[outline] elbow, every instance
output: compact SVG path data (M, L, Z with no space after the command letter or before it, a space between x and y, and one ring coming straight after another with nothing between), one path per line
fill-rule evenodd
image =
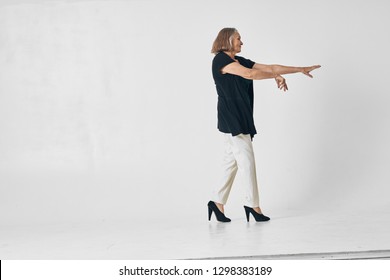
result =
M279 69L278 65L269 65L269 72L276 75L280 75L282 73L279 73Z
M250 70L246 72L244 78L251 80L260 80L265 79L274 78L277 76L271 71L264 71L256 69L248 69Z
M243 78L250 80L255 80L256 76L255 74L256 72L252 69L247 69L249 70L245 72L243 76Z
M244 78L245 78L249 80L260 80L266 78L264 75L265 73L262 71L255 69L248 69L248 70L245 74Z

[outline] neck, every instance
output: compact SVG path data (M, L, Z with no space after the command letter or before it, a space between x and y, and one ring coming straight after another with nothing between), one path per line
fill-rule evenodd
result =
M235 52L226 52L228 51L224 52L233 59L234 59L234 58L236 54Z

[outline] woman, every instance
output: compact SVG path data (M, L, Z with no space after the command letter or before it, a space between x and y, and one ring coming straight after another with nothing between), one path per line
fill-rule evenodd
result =
M239 32L234 28L223 28L219 33L212 46L212 51L215 55L212 65L212 72L218 96L218 129L224 134L225 152L223 164L224 172L220 185L214 190L212 199L208 204L209 221L213 212L219 222L230 222L231 220L224 215L224 206L227 201L238 168L242 171L246 192L246 203L244 207L248 223L250 214L259 222L267 221L271 219L264 215L260 207L254 155L252 144L253 137L256 133L253 116L253 80L275 79L278 88L284 91L288 90L286 80L280 75L300 72L312 78L310 72L321 66L318 65L307 67L293 67L278 65L269 65L259 64L245 58L235 55L241 51L242 42Z

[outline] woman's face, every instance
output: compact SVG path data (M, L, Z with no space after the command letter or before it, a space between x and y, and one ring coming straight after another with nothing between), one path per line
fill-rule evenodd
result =
M237 32L233 34L232 40L233 52L236 53L242 52L241 51L241 47L243 44L241 40L241 37L239 33Z

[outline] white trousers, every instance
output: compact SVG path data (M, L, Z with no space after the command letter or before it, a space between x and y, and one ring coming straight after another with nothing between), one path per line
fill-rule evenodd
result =
M245 190L245 205L251 207L259 207L259 195L257 181L255 161L251 137L249 134L241 134L233 137L231 134L224 133L224 146L223 169L223 174L219 186L213 190L213 201L222 204L226 204L236 175L239 169L242 174L243 182Z

